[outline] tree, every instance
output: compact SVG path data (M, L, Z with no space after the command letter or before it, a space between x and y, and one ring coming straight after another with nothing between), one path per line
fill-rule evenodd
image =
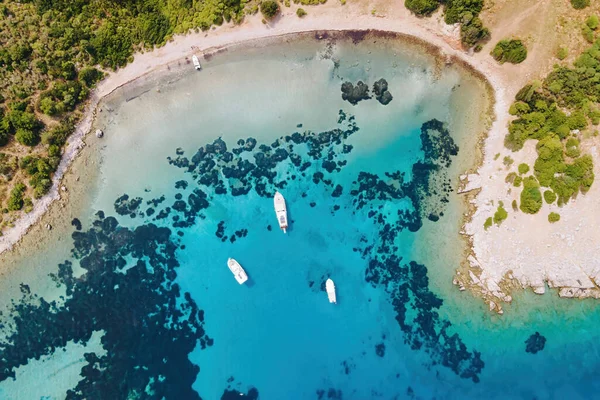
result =
M268 19L271 19L277 15L279 11L279 6L277 2L273 0L266 0L262 1L260 6L260 10L264 17Z
M571 3L573 7L574 8L580 10L578 9L583 9L589 6L590 2L590 0L571 0Z
M56 104L53 99L49 97L45 97L40 100L40 102L39 107L42 112L47 115L53 116L57 113Z
M429 16L435 12L439 8L440 2L437 0L405 0L405 7L415 14L419 16Z
M22 128L18 128L15 135L15 139L20 143L24 145L31 146L35 146L39 141L39 135L36 133L30 130Z
M494 48L491 53L492 57L497 61L502 64L506 62L517 64L522 62L526 59L527 55L527 51L521 40L515 39L507 40L505 39L498 42Z
M16 211L22 209L24 203L23 198L26 189L25 185L21 183L17 183L13 188L10 195L8 202L7 207L9 211Z

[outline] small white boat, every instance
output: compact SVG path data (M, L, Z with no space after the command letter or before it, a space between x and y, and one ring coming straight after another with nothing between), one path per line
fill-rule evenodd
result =
M242 284L248 280L247 274L246 273L239 263L234 259L233 258L229 258L227 262L227 264L229 268L234 275L235 278L239 284Z
M326 284L326 289L328 297L330 303L332 303L336 304L336 298L335 287L334 283L331 279L327 279Z
M196 70L201 70L201 66L198 57L195 55L193 55L192 58L193 63Z
M274 198L274 205L275 211L280 228L281 228L285 234L288 227L287 213L285 200L281 193L276 192Z

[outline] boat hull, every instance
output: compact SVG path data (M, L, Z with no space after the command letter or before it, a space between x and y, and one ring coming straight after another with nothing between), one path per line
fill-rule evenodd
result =
M284 198L282 194L276 191L274 198L274 207L278 223L283 232L286 233L288 226L287 212L286 203Z
M328 297L330 303L337 304L336 294L335 290L335 286L334 282L330 279L327 279L326 284L326 289Z
M248 280L248 276L244 270L241 266L235 259L229 258L227 264L230 270L233 274L236 280L239 284L243 284L244 283Z

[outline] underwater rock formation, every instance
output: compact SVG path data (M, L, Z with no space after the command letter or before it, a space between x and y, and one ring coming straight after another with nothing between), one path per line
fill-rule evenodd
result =
M544 349L546 341L545 337L539 334L539 332L535 332L525 341L526 345L526 352L528 353L535 354L540 351Z
M388 85L387 81L383 78L375 82L373 86L373 92L376 98L382 105L386 105L390 103L393 98L392 94L388 91Z
M370 99L371 97L369 94L369 89L368 85L359 80L355 87L351 82L345 82L341 84L342 98L343 100L347 101L353 105L357 105L359 101Z

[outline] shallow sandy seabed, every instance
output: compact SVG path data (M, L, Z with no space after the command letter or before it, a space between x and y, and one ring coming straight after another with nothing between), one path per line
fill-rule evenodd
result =
M479 169L462 177L461 187L471 205L464 231L473 249L465 257L466 263L457 273L455 283L462 289L471 288L487 300L492 310L502 313L499 301L511 301L510 290L515 287L533 287L536 293L544 293L546 281L552 287L559 287L561 296L580 297L600 297L600 291L594 282L600 267L596 267L594 257L600 245L599 231L593 228L600 222L600 214L595 211L595 200L600 196L598 185L593 186L589 193L571 202L560 210L561 222L550 225L546 215L557 207L545 205L541 212L532 216L509 211L509 219L500 226L484 230L483 225L501 199L508 206L519 193L516 189L510 193L504 178L509 171L502 164L502 157L510 153L502 144L509 119L508 108L519 88L542 71L535 63L535 53L519 66L497 64L489 55L493 40L478 54L468 54L460 48L459 27L445 25L439 13L428 19L414 18L400 2L372 2L358 1L341 6L338 2L307 8L309 14L300 20L295 14L296 6L282 9L282 13L276 20L265 25L258 15L249 17L239 26L226 25L209 31L177 37L165 46L136 56L132 63L102 81L92 95L84 117L71 137L64 157L57 171L55 183L50 193L37 203L33 211L19 221L0 238L0 251L11 249L33 225L32 237L16 253L23 255L28 246L43 246L49 235L44 226L51 221L55 235L64 232L70 219L63 215L69 195L67 188L78 184L81 170L64 175L84 144L83 138L92 128L98 102L116 89L148 73L190 65L191 54L208 55L228 45L244 41L299 32L329 30L378 30L410 35L437 47L442 58L449 62L461 60L485 77L494 90L494 119L483 146L483 162ZM515 160L512 170L521 162L532 164L535 157L535 144L531 141L523 151L511 155ZM594 158L596 174L600 175L600 161L595 144L588 141L587 148ZM77 163L93 169L94 159L88 155ZM52 203L58 199L54 211L41 218ZM494 161L496 153L503 154ZM4 255L5 262L12 256Z

